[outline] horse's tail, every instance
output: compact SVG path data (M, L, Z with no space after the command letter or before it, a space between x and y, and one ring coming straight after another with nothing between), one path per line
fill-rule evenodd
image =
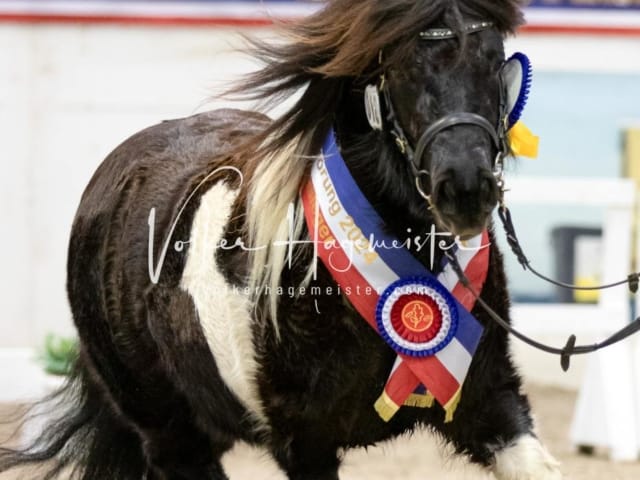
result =
M103 394L88 379L88 373L83 367L80 360L70 378L62 388L36 404L24 418L24 424L42 415L47 416L47 422L40 436L29 445L19 448L0 448L0 473L19 467L34 467L37 473L30 473L30 478L48 480L58 478L84 480L140 480L145 476L146 467L140 439L118 416Z

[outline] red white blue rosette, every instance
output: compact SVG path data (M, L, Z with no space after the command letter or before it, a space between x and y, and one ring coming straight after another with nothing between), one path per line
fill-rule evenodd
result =
M458 325L458 313L453 295L436 279L425 277L413 277L399 280L390 285L379 298L376 311L376 320L379 332L387 344L400 354L420 358L434 355L446 347L455 336Z

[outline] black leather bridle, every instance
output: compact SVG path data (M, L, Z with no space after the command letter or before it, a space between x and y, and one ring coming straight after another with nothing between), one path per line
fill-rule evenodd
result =
M422 177L429 177L430 173L421 166L421 159L430 145L440 133L455 126L462 125L472 125L480 127L488 134L497 153L493 166L494 174L498 187L502 192L504 159L510 152L507 136L507 122L508 114L506 104L506 88L501 79L500 96L500 113L497 127L483 116L469 112L457 112L446 115L433 122L421 135L414 147L405 133L395 112L394 106L390 91L383 75L381 79L379 89L382 94L386 113L385 122L397 146L408 162L409 168L414 176L418 191L431 207L431 196L424 187L422 183ZM442 28L435 28L421 32L420 36L421 40L434 41L454 38L459 34L450 29ZM477 33L492 28L493 22L470 22L464 25L460 33L469 34Z
M433 122L421 135L414 148L405 133L394 110L391 94L382 74L379 89L384 100L386 113L385 122L398 148L407 160L410 169L415 177L416 187L421 196L426 200L431 208L431 196L423 187L421 179L430 175L428 171L423 169L420 162L426 150L441 132L458 125L476 125L488 133L497 151L493 169L500 195L498 214L504 228L509 246L523 268L545 281L561 287L576 290L600 290L627 284L633 293L637 293L640 280L640 273L633 273L625 280L608 285L584 288L555 281L537 272L530 264L519 241L512 221L511 214L504 201L505 184L504 179L504 158L511 153L507 137L509 112L506 103L506 87L501 75L500 104L500 113L498 125L494 126L485 118L472 112L458 112L447 115ZM640 317L602 342L590 345L576 345L576 335L571 335L563 348L556 348L537 341L521 333L492 309L482 298L480 292L475 291L454 254L449 249L445 254L462 285L474 296L477 302L493 321L512 335L536 349L560 356L562 370L568 370L572 355L592 353L620 342L640 330ZM447 28L435 28L420 33L421 38L428 41L454 38L459 34ZM465 24L461 33L470 34L482 31L493 27L493 22L476 22Z

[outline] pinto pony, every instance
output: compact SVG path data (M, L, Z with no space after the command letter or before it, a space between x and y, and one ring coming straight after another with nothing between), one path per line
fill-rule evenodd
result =
M300 90L296 103L278 120L250 111L220 110L159 124L130 137L101 164L84 192L72 229L68 261L68 293L81 344L73 378L54 398L62 410L34 445L25 450L0 452L0 472L26 464L43 464L43 478L76 478L86 480L219 480L227 478L219 460L238 440L266 448L291 480L336 480L344 450L385 441L423 424L464 455L504 480L548 480L561 478L557 465L536 437L528 401L510 357L507 334L480 309L471 310L483 330L457 401L456 413L449 418L440 404L403 406L386 420L374 409L398 355L362 317L323 262L318 262L300 195L328 136L333 135L350 176L379 216L380 230L394 235L427 270L437 274L444 256L441 250L420 249L412 239L430 232L451 232L465 240L487 230L501 187L492 172L501 146L503 39L522 23L521 5L515 0L328 0L321 10L299 22L283 25L284 43L253 43L253 52L265 65L232 92L272 105ZM501 255L492 241L482 298L507 319L509 303Z

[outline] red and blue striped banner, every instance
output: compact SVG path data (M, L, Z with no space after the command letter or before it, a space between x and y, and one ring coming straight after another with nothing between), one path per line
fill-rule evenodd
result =
M528 4L528 8L551 8L574 9L590 9L613 10L640 10L640 0L555 0L531 0Z
M317 10L319 6L317 2L282 0L239 0L234 1L208 0L187 0L183 1L169 0L2 0L0 4L0 20L41 22L132 23L143 24L178 25L263 26L273 24L274 19L290 19L303 17Z
M71 23L113 23L163 25L189 25L255 27L272 25L275 19L296 19L317 11L323 5L323 1L303 0L187 0L183 1L171 0L1 0L0 5L0 21ZM534 0L525 10L527 22L521 31L535 33L572 33L628 35L640 35L640 1L630 0L625 2L576 0Z
M432 397L445 408L447 421L451 420L460 397L460 390L483 331L482 327L469 312L474 301L459 284L450 266L446 266L437 279L408 251L398 239L384 230L382 220L356 184L342 159L332 132L325 143L321 156L314 164L310 180L303 189L302 196L308 228L316 246L317 254L357 311L387 342L399 354L385 389L375 406L382 419L389 420L403 404L414 406L430 406ZM489 253L486 232L456 251L456 255L478 290L482 288L488 268ZM423 328L406 324L406 317L425 322ZM417 309L421 318L410 317L415 313L411 308Z
M527 25L522 29L526 32L547 34L552 33L594 35L640 36L640 0L609 1L601 0L533 0L525 10Z

